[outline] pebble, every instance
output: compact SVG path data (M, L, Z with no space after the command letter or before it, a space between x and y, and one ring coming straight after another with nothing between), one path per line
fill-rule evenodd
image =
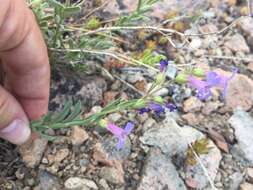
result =
M224 45L231 50L236 53L237 52L241 52L239 51L243 52L248 53L250 52L250 49L245 40L243 36L239 34L236 34L230 38Z
M101 168L100 173L99 171L99 176L104 179L110 183L118 185L123 185L124 183L124 171L121 165L119 164L115 165L113 166L115 167L105 167Z
M196 97L191 97L189 98L183 102L183 108L184 112L195 112L200 111L203 106L203 103Z
M110 190L110 188L105 179L100 179L98 183L99 183L99 187L103 190Z
M123 116L119 113L113 113L109 115L108 114L108 118L111 122L115 123L121 119L122 117Z
M133 84L139 81L145 81L145 79L141 73L138 72L133 75L131 74L127 75L127 79L126 77L127 82L131 83L132 84Z
M247 173L248 181L251 183L253 183L253 168L247 168Z
M89 136L87 132L85 130L78 126L74 126L73 128L72 126L71 137L70 135L70 140L72 144L73 145L78 146L82 144L86 141L88 140Z
M83 178L75 177L72 177L68 178L64 183L64 187L65 185L66 190L97 190L98 188L95 182L91 180Z
M229 186L229 190L238 190L239 187L243 179L243 175L239 172L237 172L233 173L233 174L229 176L229 181L228 181L229 183L228 188Z
M253 103L252 97L253 93L253 81L248 77L244 75L240 74L236 74L236 75L229 83L227 91L226 100L226 105L225 107L227 111L232 111L239 107L243 108L242 109L247 111L248 110L252 107ZM217 69L216 72L225 76L231 76L231 72L226 72L220 69Z
M128 158L128 157L131 153L131 143L128 137L127 139L126 139L124 147L120 150L117 150L116 147L117 139L116 139L113 137L107 137L103 139L102 139L101 143L97 143L94 145L93 152L93 159L98 162L109 166L113 166L117 161L117 163L122 161Z
M40 171L38 177L40 190L56 190L61 189L60 181L57 177L52 174L48 172L43 170L44 171Z
M40 162L42 158L44 152L47 146L48 141L46 139L42 138L36 138L35 136L35 139L32 139L32 138L27 142L19 147L19 151L21 155L23 160L25 163L27 167L29 167L33 168L40 164Z
M142 132L144 132L152 128L155 128L157 124L157 122L152 118L151 117L147 118L147 119L144 123L142 127Z
M58 151L57 152L54 158L54 162L60 163L61 162L68 156L70 152L68 148L63 148L65 149L61 149Z

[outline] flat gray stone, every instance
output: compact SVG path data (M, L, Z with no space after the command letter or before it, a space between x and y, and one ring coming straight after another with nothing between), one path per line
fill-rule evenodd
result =
M169 157L162 154L160 150L156 149L151 149L147 158L144 164L144 167L140 183L138 186L137 190L160 190L164 189L175 190L186 190L186 188L175 167L172 163Z
M238 142L237 149L240 153L248 162L252 167L253 165L253 118L246 112L240 109L237 109L234 113L229 120L230 125L231 124L235 131L235 135Z

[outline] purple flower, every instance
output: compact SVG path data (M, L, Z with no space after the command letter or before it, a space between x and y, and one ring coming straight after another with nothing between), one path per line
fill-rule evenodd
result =
M172 112L176 110L177 109L176 105L175 105L171 103L166 103L165 107L168 109L169 109L170 112Z
M139 114L147 113L151 111L151 109L149 108L142 108L138 110L139 112Z
M196 89L197 97L201 100L205 100L211 96L212 94L210 89L211 87L206 81L200 80L197 78L193 76L189 76L191 77L188 77L188 82L189 86L195 89Z
M127 135L129 135L133 129L134 128L134 124L132 122L128 122L125 127L124 129L123 129L119 127L114 124L110 123L108 124L106 129L112 133L116 138L118 138L117 150L118 150L122 149L125 143L125 142Z
M169 62L166 60L161 60L160 63L160 72L163 72L166 68L167 67Z
M232 71L232 75L229 77L220 75L215 72L211 71L207 73L206 78L207 84L211 87L215 87L215 86L223 88L222 96L224 100L225 99L227 91L229 81L234 78L236 74L238 71L237 67L236 69L235 67Z
M162 105L155 103L150 103L149 106L150 109L154 111L157 116L158 116L165 111L165 110Z

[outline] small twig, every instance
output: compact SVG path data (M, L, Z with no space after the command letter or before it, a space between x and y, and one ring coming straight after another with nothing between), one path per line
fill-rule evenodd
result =
M97 11L101 9L107 5L110 1L111 0L108 0L106 1L100 6L94 9L86 15L79 20L86 20L86 19Z
M252 11L252 0L247 0L248 8L248 12L250 17L252 17L253 16Z
M140 61L134 59L125 55L119 53L106 51L100 50L96 50L78 49L65 49L49 48L49 50L57 52L82 52L101 55L106 55L114 58L125 63L132 64L138 64L153 70L154 71L159 72L159 70L155 68Z
M182 133L183 135L183 132L181 128L180 127L178 128L179 130L174 131L178 133L178 135L179 135L185 139L188 145L192 151L194 155L194 156L197 160L204 173L208 180L211 186L211 189L213 190L217 190L212 179L211 178L211 177L208 172L205 166L200 158L192 146L188 139L181 135Z
M132 85L127 82L118 76L116 75L114 75L112 76L116 78L123 83L131 89L133 90L142 96L146 95L140 91Z

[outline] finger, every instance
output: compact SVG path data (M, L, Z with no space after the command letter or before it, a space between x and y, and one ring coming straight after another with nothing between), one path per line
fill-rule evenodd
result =
M5 20L0 28L0 45L1 57L4 63L4 67L6 74L6 85L8 89L15 97L19 101L25 112L28 115L29 119L37 119L47 112L48 106L50 75L50 69L47 51L42 35L31 11L26 6L25 1L21 0L12 0L6 14L7 15ZM3 38L8 40L2 40Z
M22 108L12 95L11 95L4 89L0 85L0 137L9 141L14 144L22 144L28 140L31 133L28 120Z

